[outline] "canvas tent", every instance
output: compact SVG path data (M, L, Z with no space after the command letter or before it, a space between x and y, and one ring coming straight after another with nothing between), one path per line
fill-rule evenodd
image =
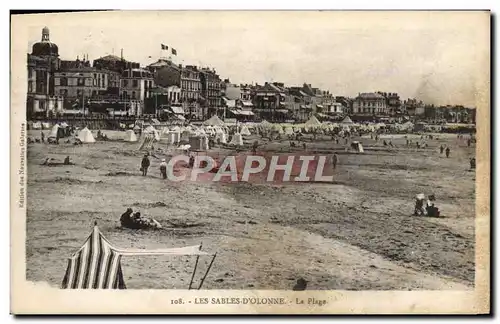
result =
M240 134L244 136L250 136L251 134L247 126L243 125L241 129Z
M60 127L58 124L55 124L52 128L50 133L48 137L50 138L53 137L53 138L57 137L58 132Z
M242 136L240 133L235 133L232 137L230 142L229 144L238 146L242 146L243 145L243 141Z
M259 122L259 126L264 127L268 127L272 126L272 124L265 120L261 120L263 121L260 123Z
M322 125L320 121L313 115L305 124L306 127L313 127Z
M90 130L86 127L80 131L77 136L79 140L83 143L94 143L95 141L95 140Z
M61 286L62 289L126 289L121 263L122 257L132 256L156 256L160 255L181 256L197 256L196 261L189 288L191 289L194 276L197 268L198 262L200 256L212 256L212 259L205 274L200 283L198 289L200 289L214 261L216 254L211 254L201 251L201 245L173 248L149 250L141 249L122 249L114 247L104 236L95 224L92 232L88 237L80 249L75 252L68 260L67 268Z
M203 125L210 126L223 126L224 124L224 122L216 115L213 116L204 122L203 121Z
M127 130L125 133L124 141L129 142L135 142L137 141L137 137L133 130Z
M344 124L353 124L353 122L349 116L346 116L341 123Z

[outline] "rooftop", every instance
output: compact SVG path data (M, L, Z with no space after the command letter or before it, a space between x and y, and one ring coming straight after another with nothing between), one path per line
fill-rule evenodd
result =
M360 98L365 99L384 99L384 96L380 94L376 93L361 93L357 96Z

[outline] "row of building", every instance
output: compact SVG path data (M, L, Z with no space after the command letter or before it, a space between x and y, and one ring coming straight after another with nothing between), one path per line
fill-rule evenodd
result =
M267 82L263 84L234 84L218 75L215 69L190 65L175 64L172 60L163 58L143 68L138 63L125 60L122 51L121 56L109 55L90 61L87 56L73 60L60 60L58 46L50 41L49 29L45 27L42 31L41 41L34 44L28 58L27 118L44 118L63 115L91 115L136 117L148 115L161 119L168 118L203 120L216 114L223 118L231 118L243 120L264 119L272 121L305 120L314 114L323 119L340 118L347 114L357 119L385 118L389 116L414 116L430 119L441 119L458 122L471 122L475 111L462 107L441 107L427 106L421 101L414 99L401 100L397 93L376 92L360 93L354 98L335 96L329 91L322 90L306 83L301 86L287 86L279 82Z

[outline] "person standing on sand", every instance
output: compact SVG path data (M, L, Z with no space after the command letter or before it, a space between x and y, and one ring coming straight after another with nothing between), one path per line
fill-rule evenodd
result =
M148 155L149 154L145 154L141 162L141 168L142 174L143 176L147 176L147 172L150 165L150 161Z
M45 135L43 131L41 131L41 142L44 143L45 141Z
M440 154L443 154L444 148L442 144L440 147Z
M450 153L450 149L451 148L447 147L445 153L447 158L449 158Z
M336 153L334 152L333 156L332 157L332 162L333 168L335 171L336 167L338 161L338 157Z
M162 176L163 179L167 179L167 164L165 159L162 159L161 163L160 164L160 172Z

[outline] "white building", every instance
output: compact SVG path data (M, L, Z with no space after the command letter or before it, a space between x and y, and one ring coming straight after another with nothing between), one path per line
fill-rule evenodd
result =
M355 99L353 103L353 114L360 114L373 115L375 114L380 115L384 115L389 114L389 110L386 102L386 98L380 94L376 93L360 93Z

